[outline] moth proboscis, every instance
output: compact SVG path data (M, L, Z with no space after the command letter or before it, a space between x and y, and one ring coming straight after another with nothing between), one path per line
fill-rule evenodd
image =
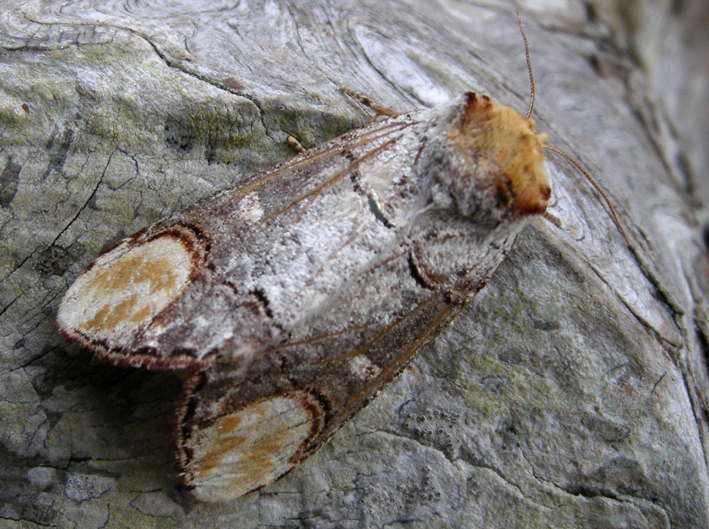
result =
M471 91L438 108L388 116L305 152L156 223L119 242L96 259L67 291L56 316L60 330L69 338L114 364L161 369L180 369L189 372L177 417L178 458L184 482L198 500L223 502L271 484L318 449L431 341L487 282L531 218L544 214L552 192L544 168L544 135L537 134L530 118L534 96L532 71L529 65L532 93L527 117Z

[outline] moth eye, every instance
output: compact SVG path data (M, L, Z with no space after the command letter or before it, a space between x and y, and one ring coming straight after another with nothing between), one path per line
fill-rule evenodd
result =
M318 402L307 392L275 396L251 403L233 412L222 416L212 425L202 429L183 442L190 459L186 464L185 473L186 484L191 487L196 498L205 501L224 501L238 497L271 483L292 469L303 457L303 453L312 439L321 429L324 412Z
M148 324L180 294L188 283L194 268L194 251L191 244L186 244L182 237L170 232L141 244L132 246L126 241L102 256L85 272L81 275L68 291L58 313L57 319L61 328L71 335L78 335L93 340L118 340L122 337L128 337L138 329Z

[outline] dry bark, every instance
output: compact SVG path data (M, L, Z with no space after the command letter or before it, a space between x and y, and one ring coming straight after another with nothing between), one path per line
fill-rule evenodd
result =
M698 67L707 50L691 38L703 14L695 4L605 4L531 5L523 12L537 81L536 123L552 144L576 156L604 187L629 236L628 248L602 200L571 165L551 156L548 165L554 196L550 212L562 220L561 228L542 220L524 232L496 276L457 320L413 365L317 454L279 482L231 504L197 504L176 487L170 424L181 382L176 375L104 366L65 342L53 323L57 305L68 285L107 246L167 214L294 153L290 136L308 148L371 119L337 88L347 85L399 111L439 104L468 89L488 94L496 101L523 110L529 93L522 44L512 7L508 3L345 2L211 2L179 10L170 4L10 1L0 8L0 371L0 527L591 527L709 527L706 345L709 334L709 260L702 236L701 197L709 197L709 185L693 176L705 170L701 90L684 100L675 74L709 75ZM664 80L667 63L677 67Z

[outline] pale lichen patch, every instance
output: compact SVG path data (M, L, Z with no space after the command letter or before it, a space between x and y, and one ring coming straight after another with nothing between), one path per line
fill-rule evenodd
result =
M203 429L187 444L193 456L186 470L187 483L193 487L193 496L202 501L226 501L243 495L274 481L298 463L298 457L309 440L321 429L322 408L308 393L298 392L291 395L280 395L258 401L220 418L212 426Z
M61 328L70 335L77 331L92 338L107 339L126 335L147 324L180 294L188 282L193 266L190 252L178 238L166 235L131 248L128 243L122 244L98 259L70 288L60 306L57 319Z

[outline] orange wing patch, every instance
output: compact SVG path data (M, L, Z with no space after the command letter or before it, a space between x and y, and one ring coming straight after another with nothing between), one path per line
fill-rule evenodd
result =
M57 319L62 328L100 339L109 339L129 335L150 321L179 295L187 284L193 270L192 254L179 238L167 234L134 247L126 241L102 256L71 286L60 307Z
M297 392L292 394L274 396L257 401L221 417L211 426L201 429L191 438L186 440L183 454L190 453L190 461L186 462L184 479L187 485L193 488L193 494L198 500L214 502L231 500L271 483L289 471L299 463L309 442L322 429L324 413L319 403L307 392Z

